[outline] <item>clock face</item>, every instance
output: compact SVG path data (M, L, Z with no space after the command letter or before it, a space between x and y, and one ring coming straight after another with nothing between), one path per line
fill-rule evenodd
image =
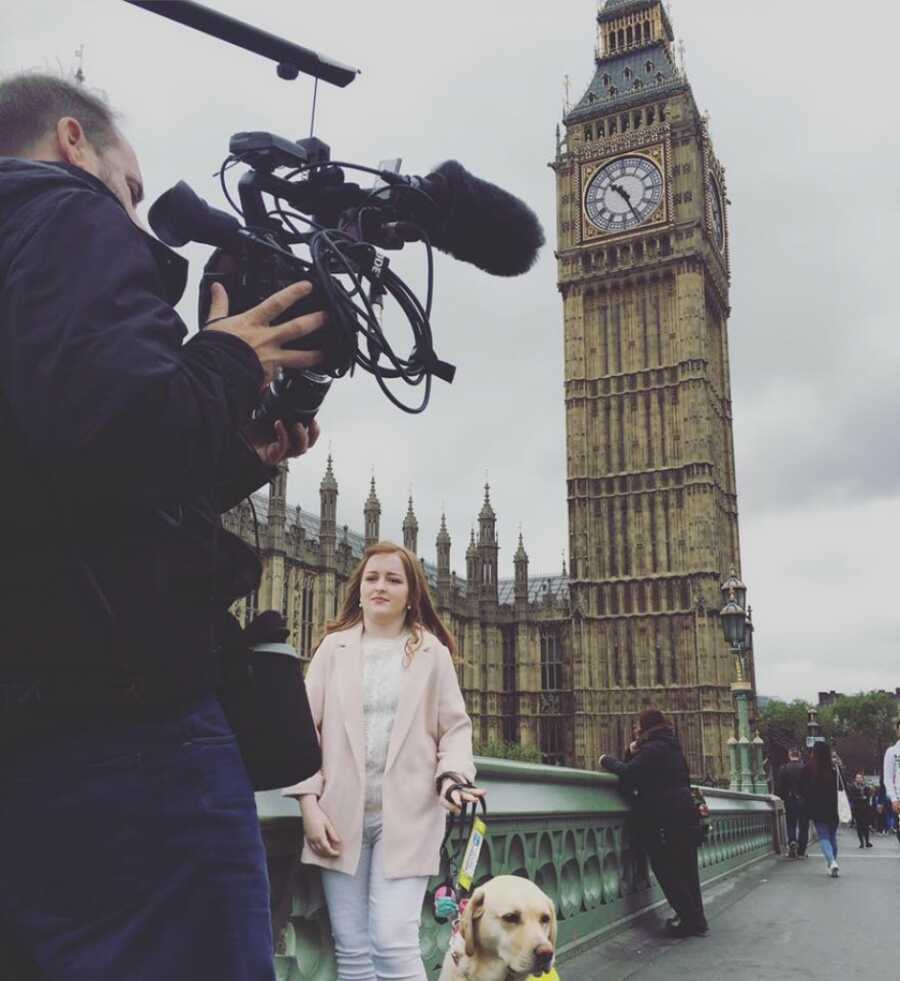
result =
M641 156L624 156L605 165L590 179L585 196L585 212L590 222L602 231L615 233L628 230L644 223L659 209L663 199L663 178L660 169L648 158Z
M714 177L708 176L707 186L712 224L712 230L716 244L720 251L724 249L725 241L725 226L721 195Z

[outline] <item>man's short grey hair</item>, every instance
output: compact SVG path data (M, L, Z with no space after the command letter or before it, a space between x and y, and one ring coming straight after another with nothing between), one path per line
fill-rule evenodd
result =
M58 120L68 116L77 119L93 148L99 152L117 141L116 114L102 97L85 89L82 85L59 76L36 72L23 72L0 79L0 156L25 156L42 138L55 129Z

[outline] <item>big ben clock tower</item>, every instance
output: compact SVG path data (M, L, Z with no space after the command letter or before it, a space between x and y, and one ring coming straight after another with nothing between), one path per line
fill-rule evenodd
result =
M559 285L564 305L566 427L575 718L575 765L595 768L599 752L621 752L629 740L631 723L645 706L655 705L674 720L694 777L726 780L734 717L731 687L736 671L719 623L720 583L740 565L728 355L729 265L725 178L687 80L674 63L672 26L661 0L607 0L598 13L596 73L579 103L567 113L554 167L557 175Z

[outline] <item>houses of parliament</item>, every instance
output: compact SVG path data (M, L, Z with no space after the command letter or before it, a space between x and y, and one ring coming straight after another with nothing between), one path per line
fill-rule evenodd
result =
M465 546L465 579L455 575L445 521L425 568L440 613L458 641L460 679L478 742L510 741L537 750L546 762L595 769L601 752L622 753L640 710L654 704L674 720L694 778L726 783L735 712L730 687L736 672L719 623L720 584L740 563L728 356L729 248L725 175L687 78L676 62L672 24L661 0L606 0L597 13L596 72L580 100L566 112L556 140L557 257L564 343L569 563L560 575L533 575L521 534L513 558L514 578L500 578L495 516L486 486L477 532ZM347 580L366 543L379 540L381 509L373 477L369 498L361 504L362 534L336 524L338 485L331 457L321 483L319 515L288 508L285 469L256 502L258 529L248 502L226 515L226 527L261 545L265 571L259 592L238 604L242 618L267 607L283 610L301 656L308 659L339 604ZM404 544L419 556L423 552L411 499L403 523Z

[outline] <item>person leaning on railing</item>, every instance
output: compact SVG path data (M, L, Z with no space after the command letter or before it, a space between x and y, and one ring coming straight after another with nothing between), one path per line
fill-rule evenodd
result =
M633 798L635 829L639 842L646 851L655 876L676 915L667 921L666 930L674 936L706 935L709 928L704 914L697 861L697 850L700 840L696 807L691 792L688 767L673 727L659 710L651 708L642 712L639 718L639 733L629 762L620 761L608 755L600 756L600 765L619 777L623 792Z

